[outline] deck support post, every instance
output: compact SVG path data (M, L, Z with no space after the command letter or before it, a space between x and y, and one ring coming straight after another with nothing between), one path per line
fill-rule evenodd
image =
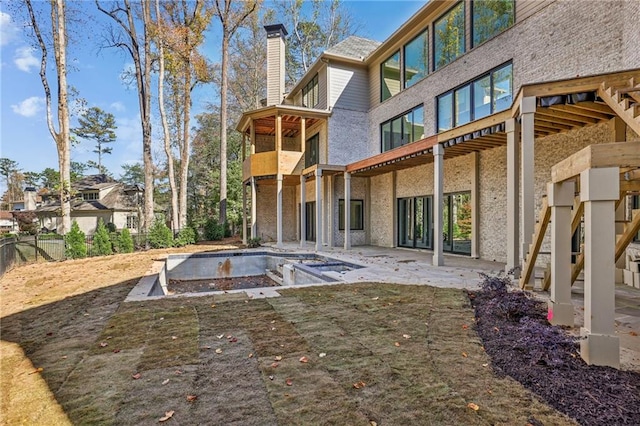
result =
M327 189L327 230L326 228L327 236L327 244L330 248L334 246L334 228L335 224L334 205L334 193L335 175L331 174L326 177Z
M250 177L251 193L251 238L257 238L257 186L255 177Z
M440 143L433 146L434 164L434 186L433 190L434 198L434 240L433 263L434 266L444 266L443 247L443 187L444 169L443 164L444 148Z
M247 243L247 196L246 191L247 189L244 181L241 185L242 193L242 242L245 246Z
M523 242L521 254L522 254L522 260L521 264L524 265L525 256L527 256L534 232L535 222L535 210L534 149L535 134L534 131L534 119L536 108L536 97L526 97L521 100L520 110L521 128L521 162L522 206L521 210L522 220ZM535 282L535 274L532 273L528 283L526 283L526 288L532 289Z
M316 210L316 234L315 251L321 251L322 249L323 228L322 201L322 169L318 168L315 171L315 188Z
M303 173L300 176L300 239L300 246L303 247L306 245L306 179Z
M351 174L345 171L344 176L344 250L351 250L351 236L350 221L351 213L350 209L351 191Z
M519 243L519 191L520 185L519 172L519 156L520 126L518 122L514 117L505 121L505 128L507 135L507 227L506 231L507 235L507 262L505 268L505 272L513 271L515 280L519 278L521 265L520 266Z
M619 196L619 167L608 167L606 168L590 168L580 173L580 195L584 205L585 246L584 287L584 325L581 329L581 356L589 364L608 366L619 368L619 358L620 354L619 339L615 334L615 246L616 242L615 227L615 203Z
M549 183L547 187L548 202L551 209L551 280L550 299L548 305L548 320L554 325L574 326L574 309L571 300L571 222L572 218L571 209L574 198L575 185L573 181L567 181L562 183Z
M282 173L277 173L277 186L276 215L277 215L276 219L277 223L276 227L277 233L277 239L276 248L283 248L283 198L283 177Z

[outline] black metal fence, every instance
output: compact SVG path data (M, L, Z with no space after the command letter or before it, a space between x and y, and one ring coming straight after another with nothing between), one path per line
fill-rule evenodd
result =
M7 271L18 265L41 261L60 261L66 259L64 237L60 235L50 234L43 235L33 235L5 237L0 239L0 278ZM134 243L134 250L138 250L146 248L148 239L146 234L132 234L132 238ZM87 251L87 258L96 255L93 250L93 236L87 236L85 240Z

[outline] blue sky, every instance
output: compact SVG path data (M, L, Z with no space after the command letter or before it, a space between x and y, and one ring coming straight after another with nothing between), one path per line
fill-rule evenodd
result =
M32 48L33 41L27 35L22 27L25 17L7 8L5 3L0 6L0 157L6 157L18 162L21 170L39 172L48 167L58 170L56 147L47 127L44 103L44 91L39 77L40 51ZM117 126L117 140L113 145L113 154L103 156L103 164L117 177L121 174L121 164L140 162L142 146L136 90L126 87L120 77L123 71L132 65L132 60L116 49L101 49L103 26L109 22L96 10L94 2L75 3L74 15L83 17L82 30L72 32L68 60L72 67L68 75L68 84L76 89L79 97L85 99L88 107L97 106L115 115ZM361 25L359 35L377 40L382 42L423 5L426 1L370 1L346 0L345 5ZM201 51L215 62L219 57L219 28L213 24ZM194 113L201 112L209 101L217 97L212 86L202 86L194 92ZM93 143L87 140L72 149L72 161L84 162L97 159L93 151ZM163 161L163 152L159 148L154 151L154 161ZM50 85L55 85L55 73L49 72ZM0 181L0 195L5 189L5 183ZM36 2L37 7L47 6L45 2ZM76 126L73 117L71 126Z

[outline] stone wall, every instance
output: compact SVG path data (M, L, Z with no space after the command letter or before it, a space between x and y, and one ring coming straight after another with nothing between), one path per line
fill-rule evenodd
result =
M257 190L257 235L264 242L277 241L277 220L276 216L277 208L277 189L275 183L265 184L258 183ZM295 195L295 187L291 186L283 186L283 241L292 241L297 238L296 227L290 225L297 223L297 207Z
M394 205L395 201L393 193L393 175L392 172L377 176L370 177L371 193L370 220L370 241L371 245L386 247L395 247L395 242L393 237L395 225L394 219Z

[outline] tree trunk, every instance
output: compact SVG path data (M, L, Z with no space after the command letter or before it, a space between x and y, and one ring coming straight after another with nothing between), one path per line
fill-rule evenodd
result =
M228 56L229 36L227 27L223 26L221 79L220 128L220 218L220 223L223 224L227 221L227 213L226 209L227 205L227 111L228 63Z
M151 23L150 4L145 0L141 0L144 29L144 72L143 76L144 82L140 88L139 93L141 105L143 136L143 160L145 175L144 180L145 184L144 201L144 230L148 231L154 220L154 180L152 152L151 98L151 49L150 45L151 41L150 27ZM140 60L138 57L138 66L140 66Z
M181 172L180 181L179 204L179 229L185 228L187 221L187 207L188 175L190 155L190 121L191 99L191 63L188 58L184 66L184 102L183 106L184 110L183 141L181 155ZM186 46L190 45L187 41Z
M178 193L176 183L173 154L171 150L171 143L168 124L167 122L164 104L164 78L165 74L164 51L164 40L162 36L162 29L160 26L158 47L159 51L158 97L159 109L163 129L164 145L164 149L167 156L168 168L168 176L171 194L171 225L174 232L179 228L179 224ZM159 6L159 0L156 0L156 15L159 25L161 17Z

